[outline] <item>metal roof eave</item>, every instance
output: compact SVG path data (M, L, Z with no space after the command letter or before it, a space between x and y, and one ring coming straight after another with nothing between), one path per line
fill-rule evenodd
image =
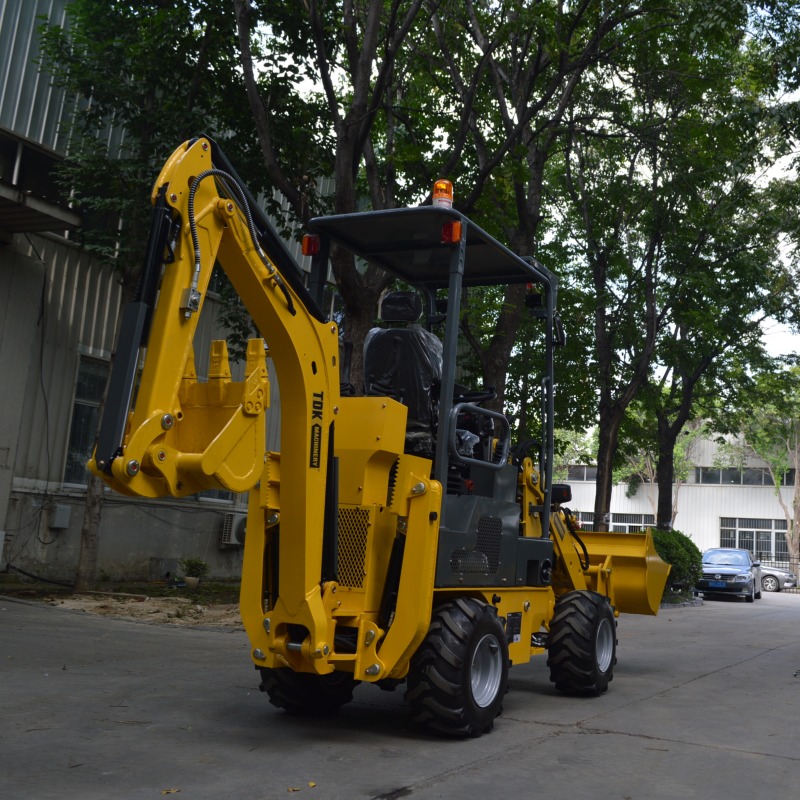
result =
M0 182L0 229L13 233L53 231L60 231L81 227L81 216L73 211L45 201Z

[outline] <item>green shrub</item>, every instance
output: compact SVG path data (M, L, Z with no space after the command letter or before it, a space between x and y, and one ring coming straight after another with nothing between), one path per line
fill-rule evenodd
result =
M683 593L690 593L702 574L702 554L692 540L684 534L675 530L652 530L655 548L662 560L672 566L664 591L665 598L676 592Z

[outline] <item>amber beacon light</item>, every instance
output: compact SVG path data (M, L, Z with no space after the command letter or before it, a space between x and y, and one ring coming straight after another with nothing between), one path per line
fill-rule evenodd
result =
M452 208L453 204L453 184L448 180L444 179L440 179L435 181L432 194L432 205L447 208Z

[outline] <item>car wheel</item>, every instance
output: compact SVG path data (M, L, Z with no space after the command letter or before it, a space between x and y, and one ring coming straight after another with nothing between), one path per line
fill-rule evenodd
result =
M761 584L764 591L769 592L776 592L780 591L780 586L779 582L777 578L771 575L762 576Z
M750 594L745 597L746 602L751 603L753 603L755 599L755 582L752 583L751 588Z

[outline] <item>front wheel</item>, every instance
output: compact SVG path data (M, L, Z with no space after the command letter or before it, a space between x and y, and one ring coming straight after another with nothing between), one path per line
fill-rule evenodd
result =
M613 668L616 661L616 620L607 598L595 592L583 591L574 591L562 597L556 605L548 638L548 666L550 670L550 679L559 691L580 695L595 696L605 692L613 676Z
M478 736L491 730L495 719L502 711L503 696L507 690L508 650L504 629L493 607L472 598L459 598L441 605L434 613L427 636L411 661L406 698L410 704L414 720L433 731L453 736Z
M260 668L262 680L259 689L266 692L271 704L292 714L306 716L325 716L337 713L339 708L352 700L353 689L358 683L351 674L344 672L336 672L325 675L295 672L287 668Z
M780 591L780 586L779 582L777 578L771 575L764 575L761 580L762 589L767 592L776 592Z

